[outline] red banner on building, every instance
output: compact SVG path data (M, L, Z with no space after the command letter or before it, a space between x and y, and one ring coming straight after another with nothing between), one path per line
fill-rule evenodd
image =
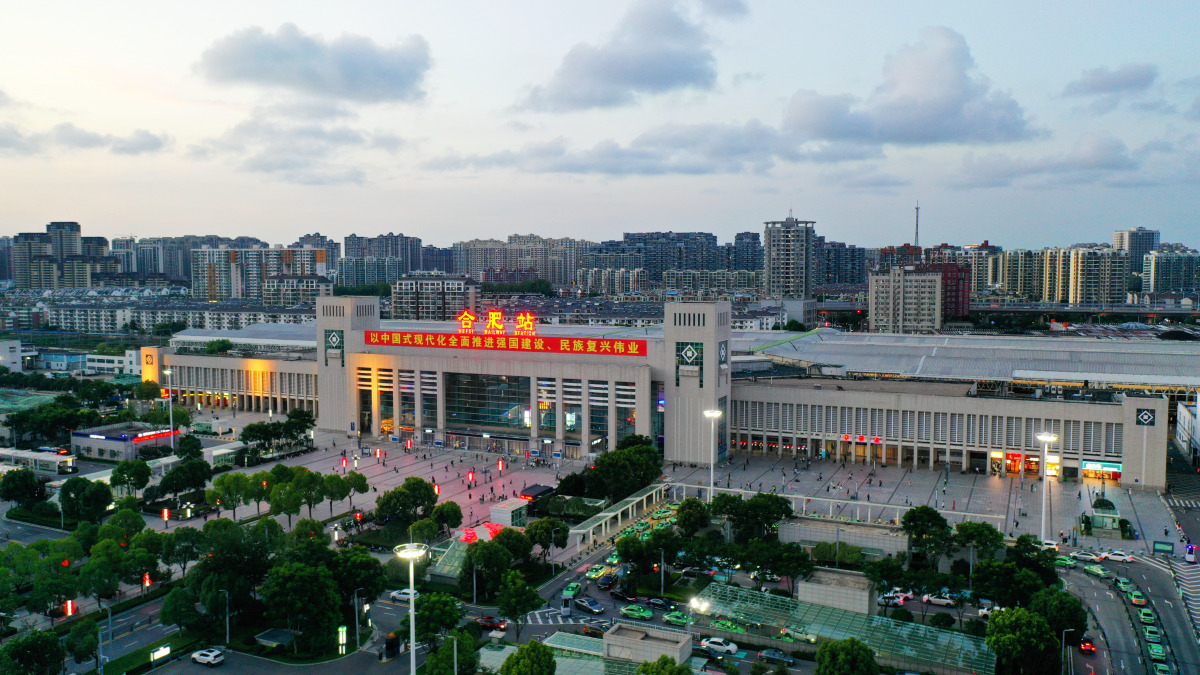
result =
M572 338L457 334L389 331L365 331L364 340L368 346L390 346L495 351L505 351L642 357L646 355L647 344L645 340L612 339L606 338Z

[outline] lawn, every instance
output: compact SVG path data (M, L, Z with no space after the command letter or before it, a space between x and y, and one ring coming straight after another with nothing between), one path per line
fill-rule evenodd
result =
M149 671L150 652L165 644L171 643L171 655L176 657L187 654L209 644L203 639L192 637L183 637L179 632L154 642L146 646L112 660L105 664L105 675L121 675L125 673L139 673ZM93 669L88 671L88 675L99 672Z

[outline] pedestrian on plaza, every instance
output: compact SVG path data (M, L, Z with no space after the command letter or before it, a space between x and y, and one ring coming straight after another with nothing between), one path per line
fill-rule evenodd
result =
M1167 527L1164 527L1164 536L1168 536L1168 534L1169 532Z

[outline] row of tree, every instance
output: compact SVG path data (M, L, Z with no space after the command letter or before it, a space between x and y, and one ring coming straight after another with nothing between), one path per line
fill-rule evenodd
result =
M639 435L630 435L621 439L614 450L599 455L590 467L580 472L568 474L559 481L558 493L562 495L604 499L616 502L647 486L662 475L662 456L651 438Z

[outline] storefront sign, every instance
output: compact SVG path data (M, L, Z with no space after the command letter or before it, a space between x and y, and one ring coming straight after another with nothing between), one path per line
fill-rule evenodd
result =
M1082 464L1082 469L1086 471L1118 472L1122 472L1122 464L1120 463L1085 461Z
M581 354L613 356L646 356L646 340L634 340L599 338L563 338L435 333L400 331L364 331L365 345L496 351Z
M1172 556L1174 552L1174 542L1153 541L1153 553L1164 553Z

